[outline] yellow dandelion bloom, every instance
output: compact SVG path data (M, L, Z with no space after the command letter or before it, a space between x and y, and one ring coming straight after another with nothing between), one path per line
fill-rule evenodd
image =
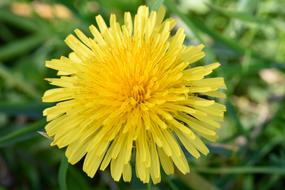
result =
M125 12L123 25L119 24L114 14L110 16L109 27L100 15L96 17L99 30L93 24L89 27L92 37L88 37L79 30L75 30L76 36L70 34L65 41L72 50L68 57L63 57L46 62L46 66L58 71L59 78L47 79L50 83L59 87L45 91L43 102L58 102L55 106L45 109L43 113L49 123L45 127L46 132L52 139L52 145L56 145L60 148L67 147L65 153L69 163L74 164L84 157L83 170L92 178L98 170L105 170L110 164L110 171L114 180L118 181L122 177L124 181L130 181L132 176L131 163L135 165L136 176L145 184L151 180L155 183L161 182L161 167L167 175L174 173L174 166L184 174L189 172L188 162L180 146L181 143L193 157L199 158L201 154L206 155L209 151L200 138L212 141L216 140L216 131L220 126L225 110L225 106L216 102L210 97L223 98L224 94L218 90L225 87L223 78L204 78L221 64L215 63L204 66L192 67L193 63L204 57L203 45L193 46L187 46L183 44L185 37L184 30L180 27L173 36L171 32L175 26L175 21L172 17L164 20L165 9L161 8L157 11L151 11L145 6L140 6L133 20L129 12Z

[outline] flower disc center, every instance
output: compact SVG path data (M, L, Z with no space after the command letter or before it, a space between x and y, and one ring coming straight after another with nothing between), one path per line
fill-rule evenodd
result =
M145 90L143 86L141 85L134 85L131 90L130 96L131 98L132 103L135 104L139 104L144 103L145 99Z

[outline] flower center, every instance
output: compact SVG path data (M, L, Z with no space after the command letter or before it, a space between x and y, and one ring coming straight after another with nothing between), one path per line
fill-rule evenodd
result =
M136 107L147 103L155 92L158 86L157 81L158 80L154 77L150 79L146 77L142 76L139 80L127 80L121 83L122 85L121 87L119 96L120 96L122 101L127 101L131 103L132 107Z
M141 85L134 85L132 89L131 88L131 93L130 93L132 104L139 104L144 103L145 97L145 90L143 86Z

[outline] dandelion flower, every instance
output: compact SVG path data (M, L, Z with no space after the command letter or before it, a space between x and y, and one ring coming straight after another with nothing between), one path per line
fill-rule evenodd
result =
M133 20L129 12L124 13L124 23L120 25L113 14L110 16L109 27L100 15L96 17L98 28L93 25L89 27L92 37L88 37L79 30L75 30L76 36L70 34L65 41L72 50L68 57L63 57L46 62L46 66L57 71L59 78L46 79L52 84L58 87L46 91L43 97L43 102L54 102L58 104L44 110L48 123L45 128L48 136L52 138L52 145L56 145L60 148L66 147L65 153L69 163L74 164L84 157L83 170L92 178L98 170L105 170L109 165L112 178L117 182L122 177L124 181L130 181L132 176L132 164L135 165L135 174L142 182L147 183L151 180L155 183L161 182L161 168L167 175L173 174L175 167L184 174L189 172L188 163L180 144L195 158L199 158L201 154L206 155L209 151L201 139L216 141L216 131L220 126L225 110L224 106L216 102L213 98L223 98L224 94L218 90L225 87L223 78L203 78L219 66L219 62L202 66L192 67L193 63L204 57L203 45L189 46L183 44L185 36L183 28L179 28L173 36L171 32L175 26L175 21L172 17L164 20L165 9L161 8L157 11L151 11L145 6L140 6Z

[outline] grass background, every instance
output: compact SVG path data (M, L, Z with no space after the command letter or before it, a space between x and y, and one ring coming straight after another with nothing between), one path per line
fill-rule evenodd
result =
M109 190L130 189L137 190L150 189L179 190L188 189L205 190L232 189L236 190L243 189L247 190L256 189L264 190L275 189L281 190L285 188L285 102L284 98L285 92L285 0L182 0L177 1L171 0L100 0L96 1L78 0L22 1L0 0L0 190L35 190L39 189L86 190ZM72 166L67 164L62 151L49 146L49 141L36 131L42 131L46 121L42 116L42 110L49 105L41 103L41 97L44 91L50 87L43 79L48 76L53 76L54 72L44 67L44 61L53 58L57 58L61 55L67 55L69 51L62 40L77 27L86 32L89 24L95 23L94 16L100 14L107 19L110 13L114 12L121 18L124 11L131 11L133 15L140 4L147 4L156 9L162 2L167 7L167 14L176 18L179 25L186 29L188 39L186 43L193 44L205 43L207 56L202 63L221 62L222 66L216 74L224 77L228 88L226 101L227 111L223 128L219 130L220 138L218 143L208 145L212 151L210 155L196 160L189 157L189 162L192 170L189 175L182 175L178 173L172 176L163 176L160 185L145 185L139 182L134 176L131 183L114 183L108 172L98 172L94 179L89 179L81 169L82 163Z

